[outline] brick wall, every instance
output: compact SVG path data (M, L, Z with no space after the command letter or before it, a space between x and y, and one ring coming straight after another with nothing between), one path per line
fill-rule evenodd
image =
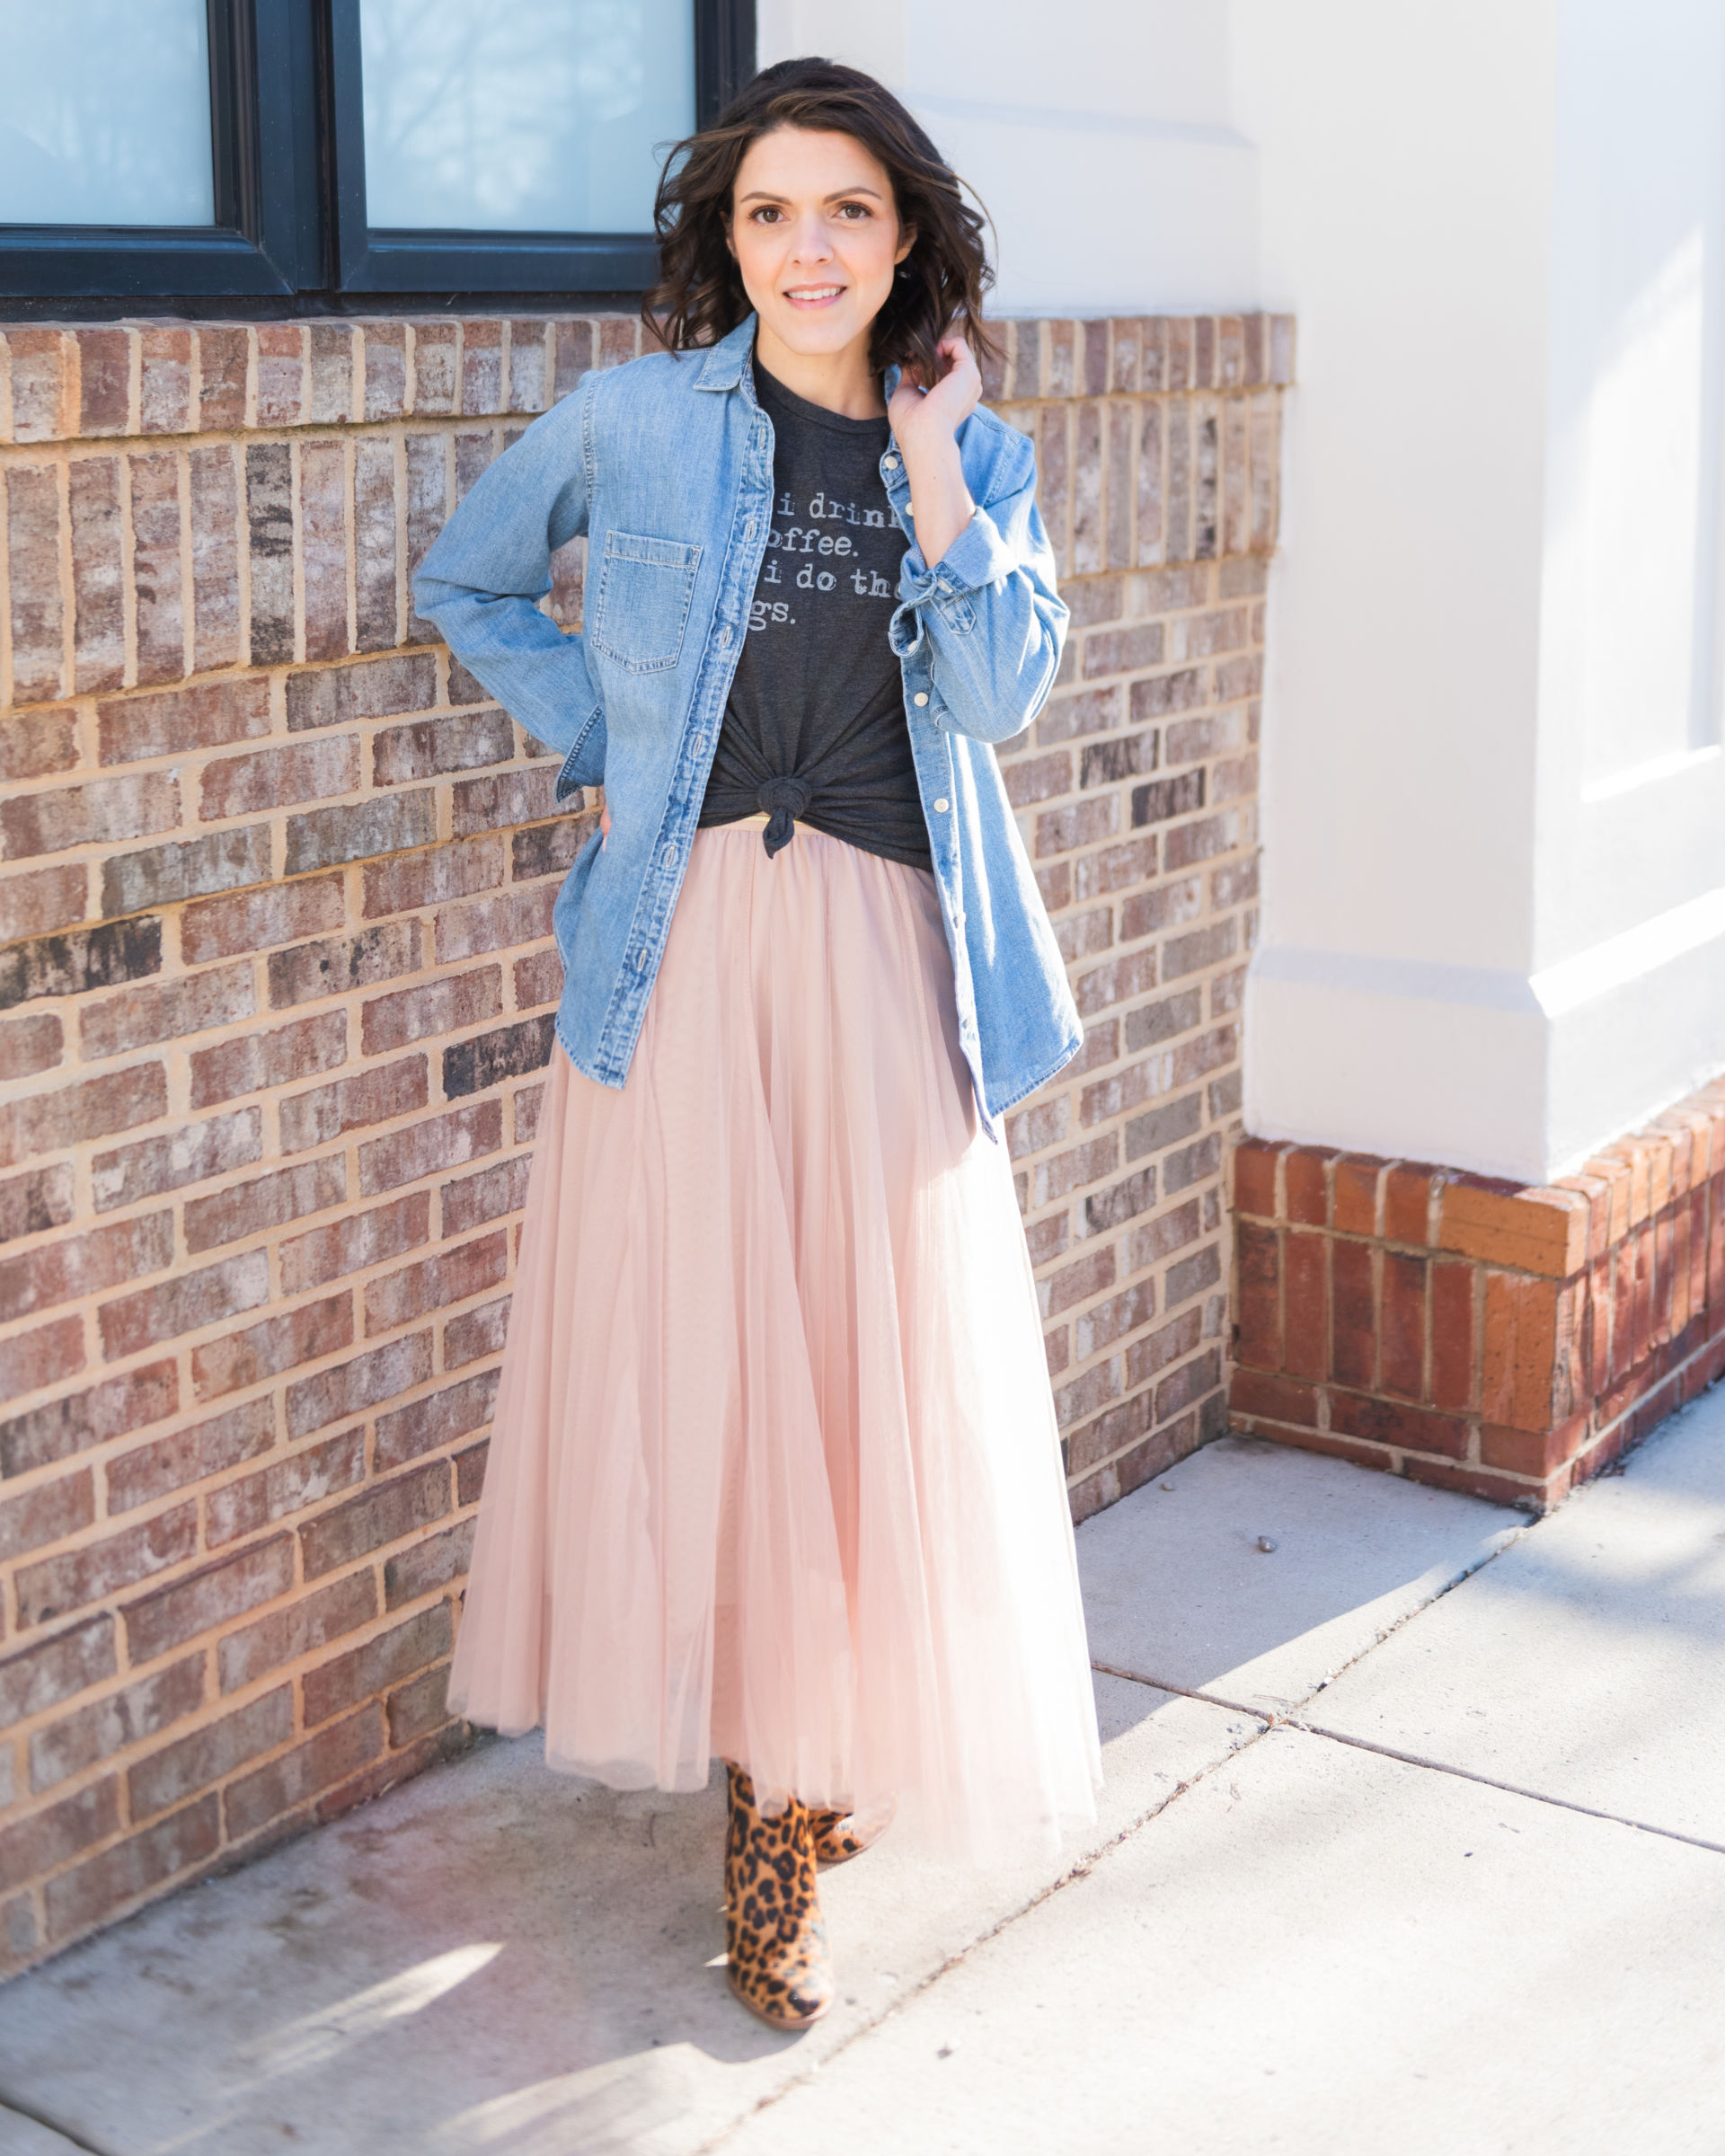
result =
M551 899L594 813L553 814L553 769L411 613L407 579L452 504L516 431L591 366L631 357L638 333L625 319L481 319L13 329L0 336L5 592L0 631L0 1966L22 1966L155 1894L338 1813L466 1741L442 1697L496 1374L557 972ZM1275 537L1278 388L1290 376L1291 325L1254 318L1010 324L990 396L1039 443L1044 504L1075 620L1061 685L1034 729L1002 755L1089 1028L1081 1061L1010 1121L1078 1513L1092 1511L1220 1427L1226 1379L1222 1147L1238 1116L1240 983L1253 923L1255 756L1264 562ZM579 620L582 547L562 559L552 611Z
M1668 1414L1725 1374L1725 1079L1718 1080L1588 1161L1581 1173L1531 1188L1411 1162L1247 1139L1234 1153L1236 1364L1231 1379L1234 1427L1540 1512L1616 1460Z

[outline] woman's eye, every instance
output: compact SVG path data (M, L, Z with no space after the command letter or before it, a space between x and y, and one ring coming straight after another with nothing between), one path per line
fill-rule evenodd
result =
M867 205L858 202L841 205L839 214L843 216L857 221L868 217L871 213Z

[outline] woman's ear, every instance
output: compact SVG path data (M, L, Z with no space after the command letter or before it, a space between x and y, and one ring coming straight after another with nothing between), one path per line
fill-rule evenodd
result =
M915 246L918 235L915 225L905 227L900 235L900 243L894 255L895 265L901 264L906 261Z

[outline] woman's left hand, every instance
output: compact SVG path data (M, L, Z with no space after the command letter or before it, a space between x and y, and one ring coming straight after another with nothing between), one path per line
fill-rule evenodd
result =
M942 340L937 350L951 363L943 377L926 390L912 369L906 368L889 404L888 416L894 434L907 456L942 439L951 440L980 400L982 383L977 361L963 336L955 332Z
M907 369L889 403L889 417L909 483L915 536L930 568L938 563L976 512L965 481L956 437L958 429L975 409L981 394L981 377L975 358L962 337L954 333L942 340L938 349L951 360L947 375L925 392Z

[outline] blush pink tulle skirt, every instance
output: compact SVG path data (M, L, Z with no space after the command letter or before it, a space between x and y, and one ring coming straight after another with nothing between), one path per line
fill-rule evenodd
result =
M902 1825L938 1851L986 1862L1054 1845L1063 1826L1092 1817L1100 1755L1074 1546L1032 1278L1005 1150L980 1127L958 1042L951 972L933 877L805 828L772 860L751 825L700 831L625 1087L605 1090L553 1051L451 1698L460 1713L512 1734L544 1726L549 1763L622 1788L700 1789L716 1755L744 1763L765 1800L873 1807L897 1799Z

